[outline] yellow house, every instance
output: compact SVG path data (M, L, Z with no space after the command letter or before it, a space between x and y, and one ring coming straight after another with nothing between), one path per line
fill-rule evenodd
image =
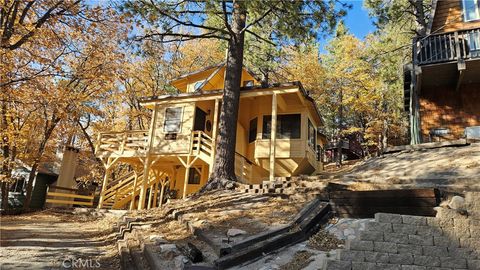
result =
M152 111L152 119L149 130L139 130L119 132L105 132L98 135L96 155L104 161L106 169L99 206L105 208L120 208L141 209L155 207L163 201L165 189L176 191L178 198L197 191L207 182L214 160L218 121L224 83L225 65L221 64L182 76L172 81L171 85L178 89L178 94L145 98L141 104ZM285 177L303 174L311 174L323 169L319 156L324 142L317 129L323 125L321 117L315 103L299 82L262 86L252 73L243 68L236 145L231 145L236 149L235 172L239 182L249 184L258 184L265 180L273 180L277 177ZM133 167L133 171L110 182L109 177L112 166L120 162L127 163Z

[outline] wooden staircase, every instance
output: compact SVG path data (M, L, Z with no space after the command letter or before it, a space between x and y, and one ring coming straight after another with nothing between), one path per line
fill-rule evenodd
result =
M134 172L129 172L112 183L107 186L107 189L102 192L103 200L102 208L113 209L118 209L123 207L129 202L134 199L137 194L132 194L135 184L135 176ZM143 181L143 175L139 175L137 178L137 182ZM135 186L135 190L137 189Z
M121 177L122 181L116 181L117 183L109 186L106 190L101 193L101 196L104 196L103 203L101 208L112 209L123 209L137 197L140 193L141 189L141 185L143 181L143 174L138 175L135 182L135 175L132 171ZM162 179L155 177L155 175L151 174L148 181L146 185L152 193L152 188L154 184L158 184Z

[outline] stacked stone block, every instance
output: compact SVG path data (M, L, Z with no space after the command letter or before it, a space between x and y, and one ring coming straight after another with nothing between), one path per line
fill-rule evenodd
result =
M437 208L437 217L427 217L380 213L375 214L375 220L366 224L366 228L357 239L347 241L345 249L338 252L336 260L327 261L326 269L350 269L354 270L361 269L429 270L466 269L480 269L480 207L480 193L466 195L467 212L464 212L446 208Z

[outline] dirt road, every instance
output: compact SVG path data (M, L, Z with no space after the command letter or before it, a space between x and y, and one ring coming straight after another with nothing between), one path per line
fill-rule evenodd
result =
M115 219L104 217L96 218L89 216L81 216L69 214L64 214L45 211L41 212L17 216L1 216L0 236L0 269L119 269L119 262L114 244L111 226Z

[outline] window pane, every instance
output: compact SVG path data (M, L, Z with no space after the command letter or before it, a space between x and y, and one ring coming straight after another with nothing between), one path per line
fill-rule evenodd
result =
M250 143L256 140L257 130L257 118L255 118L250 121L249 132L249 143Z
M200 180L201 176L195 168L190 168L189 175L188 184L200 184Z
M177 107L173 108L167 108L165 112L164 131L164 132L171 133L176 133L180 131L181 123L182 109L184 108L180 107Z
M263 116L263 124L262 139L270 139L271 127L271 116L265 115L267 116Z
M300 127L301 125L301 114L290 114L288 115L277 115L277 138L282 139L297 139L301 137ZM268 115L263 117L263 124L262 139L269 139L271 131L271 117L272 116Z
M279 115L277 128L280 130L279 134L281 136L277 136L277 138L281 138L296 139L300 138L301 115L299 114L291 114L287 115Z
M478 0L464 0L463 3L464 7L465 19L467 21L480 19L479 17L479 13L478 8L479 10L479 5Z

